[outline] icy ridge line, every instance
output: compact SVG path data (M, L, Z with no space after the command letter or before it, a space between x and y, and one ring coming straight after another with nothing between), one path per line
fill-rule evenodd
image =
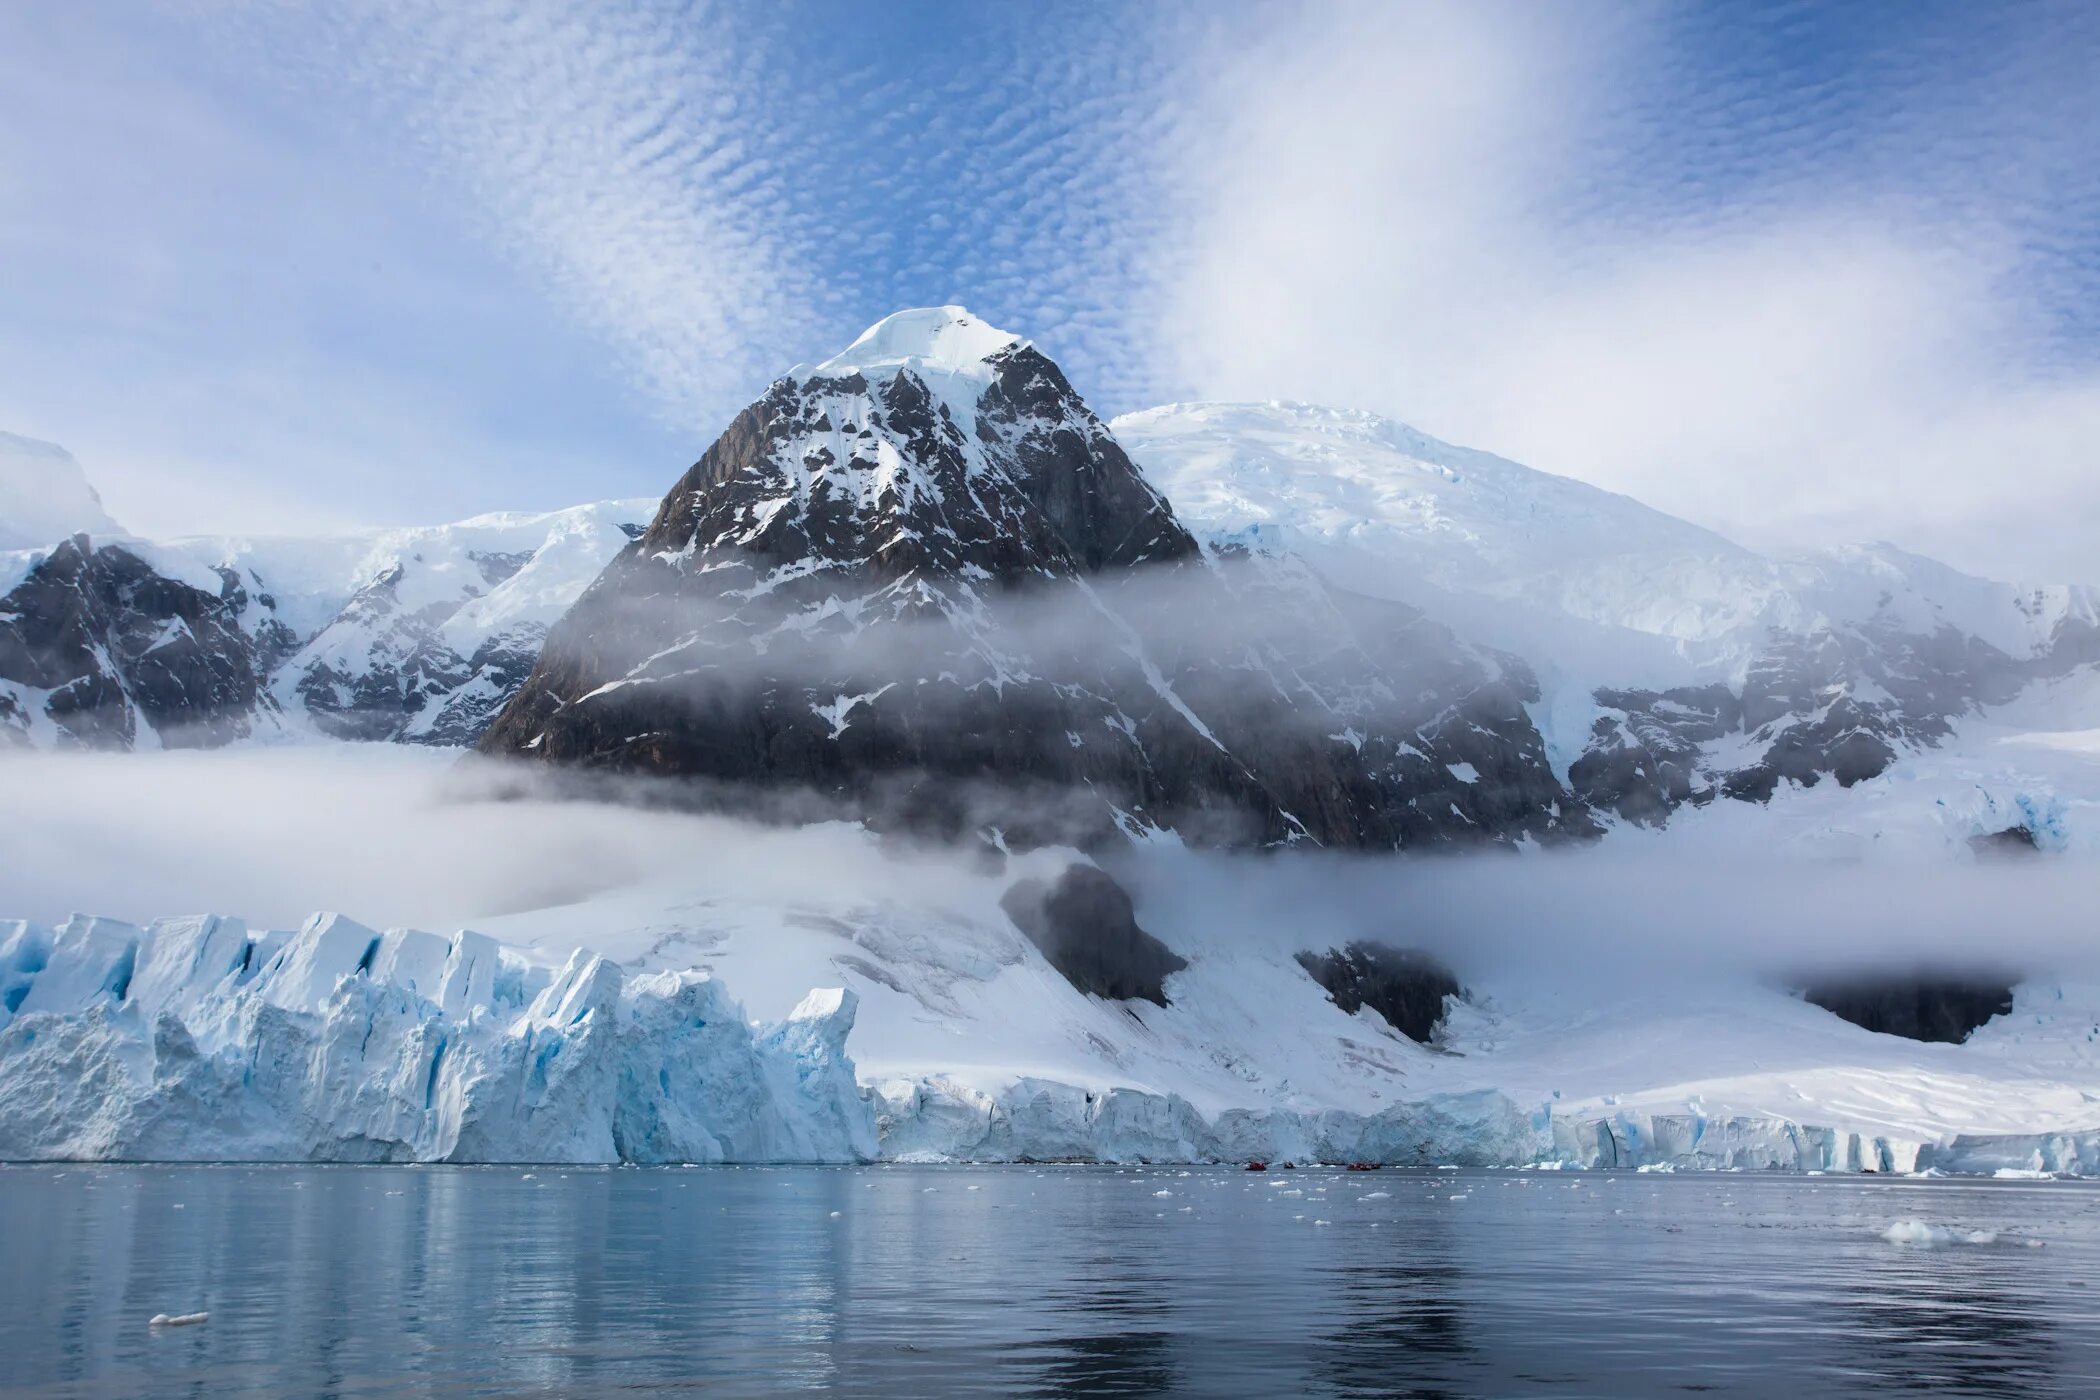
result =
M579 950L558 970L533 964L483 935L373 929L324 913L293 932L250 933L242 920L201 915L138 926L78 915L54 930L26 922L0 923L0 1160L191 1160L675 1162L868 1160L876 1152L872 1120L843 1049L858 1003L850 990L814 991L783 1023L753 1027L720 984L692 971L633 976L606 959Z

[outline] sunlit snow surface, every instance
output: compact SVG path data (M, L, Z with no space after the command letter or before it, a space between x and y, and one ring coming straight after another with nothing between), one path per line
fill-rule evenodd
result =
M1925 635L1948 625L2015 658L2030 656L2064 621L2090 621L2100 602L2089 586L1982 580L1886 544L1831 549L1791 558L1770 557L1619 495L1480 451L1448 444L1375 414L1296 403L1179 403L1125 415L1110 424L1119 440L1192 529L1216 539L1249 533L1302 556L1343 588L1417 605L1468 639L1512 650L1536 667L1546 694L1534 716L1557 755L1578 753L1598 711L1591 694L1597 686L1658 688L1715 681L1736 684L1775 628L1796 634L1867 623Z
M1539 665L1592 673L1617 685L1676 683L1738 662L1770 626L1797 629L1883 613L1918 631L1949 623L2014 655L2026 654L2069 611L2090 610L2092 599L2075 587L2015 588L1970 576L1886 544L1836 549L1794 559L1772 558L1620 495L1473 449L1448 444L1376 414L1297 403L1172 404L1113 419L1117 438L1193 529L1270 532L1349 588L1423 605L1466 635L1519 651Z
M796 379L815 377L841 378L856 373L870 376L906 368L922 374L973 375L988 383L992 374L983 362L997 352L1019 342L1019 337L979 321L960 306L909 309L892 314L865 331L846 350L814 366L799 366L789 374Z

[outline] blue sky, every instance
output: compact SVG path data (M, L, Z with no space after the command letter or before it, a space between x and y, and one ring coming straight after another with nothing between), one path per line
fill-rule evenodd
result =
M1776 547L1882 537L1998 575L2096 577L2100 518L2100 8L2084 5L1425 6L646 4L573 0L396 0L354 7L262 0L0 8L0 426L71 446L127 524L154 532L416 521L662 490L773 373L831 352L895 307L954 301L1044 344L1104 414L1183 397L1298 397L1372 408Z

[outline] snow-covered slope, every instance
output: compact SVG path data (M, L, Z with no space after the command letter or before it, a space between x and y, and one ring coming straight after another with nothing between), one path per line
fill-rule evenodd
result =
M284 581L278 603L305 642L273 671L272 691L283 712L304 717L333 737L470 744L530 671L546 632L654 511L653 501L616 501L539 514L497 513L444 526L384 531L343 542L327 568L297 540L196 540L182 543L194 554L235 560L260 578ZM326 615L315 631L304 625Z
M2015 698L2027 686L2100 660L2100 595L2085 587L1994 584L1883 544L1773 560L1620 496L1435 439L1374 415L1289 403L1175 405L1118 418L1113 429L1199 532L1213 539L1260 538L1300 556L1348 589L1416 604L1465 635L1517 652L1539 672L1543 695L1535 717L1578 797L1637 822L1663 821L1676 806L1724 795L1765 800L1783 784L1854 783L1946 738L1960 718Z
M1619 496L1476 450L1453 446L1371 413L1278 402L1250 404L1178 404L1126 415L1110 424L1133 457L1195 526L1221 535L1253 530L1300 554L1346 588L1421 605L1469 636L1516 652L1538 664L1617 676L1624 685L1690 680L1697 665L1727 656L1743 635L1790 617L1780 568L1724 538Z
M921 378L964 378L983 388L994 378L988 363L995 355L1023 343L1017 335L986 325L958 305L898 311L871 327L843 351L818 364L798 366L787 375L792 380L843 379L854 375L891 377L897 370L909 370Z
M1929 633L1947 625L2017 657L2043 650L2065 625L2095 620L2095 595L2087 588L2006 585L1976 578L1885 544L1830 550L1788 560L1768 557L1626 497L1437 439L1375 414L1296 403L1174 404L1116 418L1111 429L1187 520L1206 532L1253 531L1275 538L1351 589L1419 604L1479 640L1516 651L1538 666L1640 687L1740 678L1774 628L1791 634L1878 618L1907 633Z
M373 929L320 915L295 932L251 932L234 919L166 919L144 929L79 917L56 928L0 927L0 1157L642 1161L890 1158L1295 1161L1989 1171L2005 1168L2100 1173L2100 984L2040 978L1964 1044L1922 1044L1861 1030L1780 990L1737 975L1683 968L1638 981L1574 977L1541 965L1473 970L1433 1046L1406 1040L1372 1007L1343 1013L1293 955L1333 937L1331 922L1313 911L1295 928L1220 923L1223 902L1197 885L1164 888L1138 912L1187 965L1166 979L1165 1006L1081 993L999 911L1004 889L1071 856L1044 851L1002 873L927 866L871 889L807 881L798 897L762 896L737 872L678 872L585 901L484 922L501 939Z
M63 447L0 431L0 552L47 548L75 534L115 535L123 532L109 514L78 462ZM6 584L6 564L0 562L0 585Z

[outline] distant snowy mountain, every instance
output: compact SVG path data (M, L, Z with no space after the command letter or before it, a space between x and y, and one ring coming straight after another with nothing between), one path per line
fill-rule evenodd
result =
M1964 725L2100 662L2100 594L2082 586L1996 584L1882 544L1775 559L1619 496L1357 412L1286 403L1169 405L1102 424L1039 349L951 307L893 315L832 360L796 368L753 404L663 502L631 501L326 538L204 538L152 544L122 536L62 450L0 435L0 527L34 546L0 554L0 741L126 747L310 736L488 746L549 763L706 778L973 830L987 789L1013 824L1012 783L1035 791L1024 826L1080 822L1361 846L1584 833L1594 812L1649 826L1723 797L1759 802L1828 780L1848 788L1957 738Z
M1461 633L1521 654L1540 671L1545 698L1536 715L1576 795L1635 821L1660 822L1678 805L1722 795L1767 799L1781 782L1850 784L1883 773L1899 754L1941 741L1960 717L2010 700L2028 685L2100 659L2100 596L2087 588L1998 585L1883 545L1779 561L1605 491L1440 441L1374 415L1289 403L1175 405L1123 417L1111 426L1139 463L1207 539L1257 539L1296 554L1343 587L1415 604Z
M484 752L548 764L675 777L811 799L822 809L954 835L989 830L994 839L1088 841L1113 830L1168 829L1195 840L1372 847L1587 833L1588 820L1554 777L1523 704L1532 684L1520 664L1467 649L1405 607L1339 596L1293 562L1253 550L1202 550L1051 361L1031 345L950 307L898 313L838 356L778 379L673 488L645 535L617 559L550 636L536 672L482 739Z
M361 538L324 576L304 574L293 559L305 551L295 542L194 542L194 548L243 560L261 576L295 581L297 590L279 603L309 618L329 614L273 672L272 696L283 713L305 717L331 737L463 745L473 742L530 671L548 629L635 534L653 506L648 501L620 501L539 514L490 514L451 525L387 531ZM357 587L338 605L346 581Z
M314 537L222 537L155 543L117 536L79 536L0 556L0 741L87 747L210 746L243 738L302 735L469 744L529 670L547 628L640 528L652 502L610 502L543 514L492 515L443 526Z
M0 431L0 552L45 547L74 534L113 535L121 533L77 461L62 447Z

